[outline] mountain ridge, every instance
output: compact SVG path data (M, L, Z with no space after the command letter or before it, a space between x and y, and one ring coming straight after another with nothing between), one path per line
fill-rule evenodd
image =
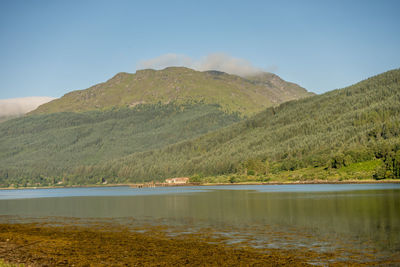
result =
M87 89L73 91L66 94L62 97L41 106L29 114L40 114L66 111L77 112L92 110L108 109L114 107L132 107L139 104L148 104L176 102L182 103L195 101L196 102L202 101L207 104L219 104L225 112L238 112L244 115L252 115L267 107L276 105L285 101L306 97L314 95L296 84L285 82L276 75L266 73L264 78L258 78L258 76L242 77L217 71L206 71L202 72L183 67L169 67L162 70L145 69L137 71L133 74L122 72L118 73L105 82L97 84Z

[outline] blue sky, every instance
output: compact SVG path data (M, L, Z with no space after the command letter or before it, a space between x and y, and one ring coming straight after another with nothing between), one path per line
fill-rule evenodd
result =
M349 85L371 76L400 66L400 1L349 1L329 0L309 1L157 1L77 1L37 1L1 0L0 5L0 99L31 96L46 96L59 97L72 90L82 89L106 80L121 71L134 73L141 62L167 54L178 54L198 61L210 54L223 53L229 57L246 60L255 67L276 73L286 80L297 83L311 91L319 93Z

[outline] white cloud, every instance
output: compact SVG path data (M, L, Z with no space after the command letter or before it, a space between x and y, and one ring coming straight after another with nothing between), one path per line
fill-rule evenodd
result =
M189 67L193 64L193 60L191 58L184 55L169 53L170 54L165 54L155 58L139 62L138 67L138 69L163 69L170 66L182 66Z
M264 71L263 69L255 67L248 60L233 57L224 53L213 53L199 60L195 60L187 56L178 54L166 54L152 59L146 60L139 62L137 68L140 69L152 68L153 69L162 69L171 66L183 66L197 70L201 71L212 70L222 71L224 72L241 76L246 76L256 74Z
M35 109L39 106L50 101L56 99L52 97L25 97L23 98L5 99L1 100L0 98L0 117L19 115L21 115L29 112Z

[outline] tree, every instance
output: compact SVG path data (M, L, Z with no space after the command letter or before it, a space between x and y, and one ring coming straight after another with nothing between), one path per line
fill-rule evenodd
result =
M386 167L384 163L385 162L380 161L380 164L376 167L375 172L373 176L374 179L377 180L385 179L386 177Z
M400 179L400 150L398 150L395 155L394 159L393 170L394 178L399 179Z

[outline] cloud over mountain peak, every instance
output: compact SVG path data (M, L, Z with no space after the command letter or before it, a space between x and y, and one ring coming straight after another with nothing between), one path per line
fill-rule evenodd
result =
M256 67L250 62L244 59L233 57L227 54L223 53L213 53L208 55L200 60L196 60L192 58L185 55L180 54L168 53L155 58L150 59L141 61L137 64L137 69L161 69L172 66L182 66L190 68L201 71L212 70L222 71L227 73L241 76L245 76L254 75L264 71L263 69Z

